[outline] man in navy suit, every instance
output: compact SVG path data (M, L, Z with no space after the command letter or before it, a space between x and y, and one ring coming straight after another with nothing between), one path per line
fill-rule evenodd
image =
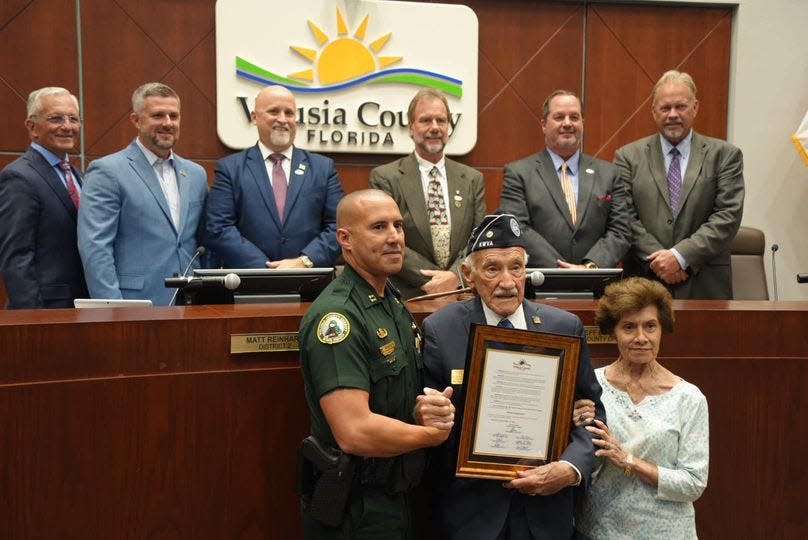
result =
M47 87L32 92L28 97L26 126L32 143L27 151L0 172L0 266L7 293L7 308L46 308L73 307L74 298L88 296L77 247L76 230L77 208L81 194L81 174L68 163L68 152L74 148L80 129L78 100L65 88Z
M206 173L202 167L175 154L172 150L180 135L180 100L175 91L164 84L155 82L142 85L133 94L131 120L139 134L127 148L93 162L87 172L78 224L78 242L89 290L93 298L147 299L158 305L168 305L174 292L164 286L164 278L184 272L195 255L207 191Z
M525 246L533 267L592 268L617 266L629 248L631 237L626 191L618 169L612 164L582 153L580 149L584 126L580 98L566 90L556 90L546 98L543 108L542 130L545 135L545 150L506 165L500 203L502 211L515 215L519 221L524 235Z
M473 323L576 336L582 339L575 391L575 399L589 399L595 403L595 416L605 422L605 412L600 399L601 389L592 370L582 322L577 316L553 307L524 301L526 255L525 240L514 215L487 215L473 233L467 248L468 255L461 266L465 281L470 284L478 297L448 305L424 320L424 347L425 385L431 388L453 387L452 401L456 408L458 421L462 416L465 395L462 383L468 336ZM458 422L437 456L434 477L427 479L438 493L434 504L442 535L454 539L473 540L477 539L528 540L571 538L573 533L573 486L586 487L595 464L594 447L584 425L572 428L567 446L559 460L519 473L519 478L506 482L454 477L459 440Z
M208 201L205 243L221 257L223 265L230 268L295 268L332 266L340 251L336 238L336 206L344 194L332 159L294 147L297 109L294 95L282 86L271 86L263 89L256 98L252 121L258 130L259 140L255 146L220 160L216 165L215 178Z

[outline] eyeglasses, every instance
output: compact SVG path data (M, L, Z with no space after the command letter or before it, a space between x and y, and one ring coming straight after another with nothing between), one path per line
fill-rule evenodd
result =
M54 126L62 126L66 124L73 125L79 125L81 121L79 117L70 115L51 115L47 117L46 116L45 121ZM37 118L38 115L32 115L31 118Z

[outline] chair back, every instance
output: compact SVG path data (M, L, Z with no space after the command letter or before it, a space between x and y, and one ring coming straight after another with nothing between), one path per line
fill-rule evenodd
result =
M765 300L769 299L763 256L765 251L765 236L761 230L751 227L741 226L731 244L731 262L733 297L737 300Z

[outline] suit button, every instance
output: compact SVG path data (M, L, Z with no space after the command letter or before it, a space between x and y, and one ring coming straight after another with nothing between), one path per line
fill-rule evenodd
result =
M280 243L283 244L287 241L286 237L282 236L280 239Z
M673 220L669 219L667 221L668 226L669 224L670 226L673 222Z

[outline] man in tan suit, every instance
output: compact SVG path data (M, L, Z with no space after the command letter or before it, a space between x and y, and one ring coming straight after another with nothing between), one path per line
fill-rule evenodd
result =
M740 226L744 197L743 158L740 150L724 141L697 134L692 128L698 109L695 84L689 74L668 70L654 86L652 114L660 132L625 146L617 151L615 160L627 185L633 237L632 246L624 261L626 273L660 280L668 286L676 299L732 299L732 290L730 260L730 244Z
M450 111L445 97L437 90L425 89L418 92L410 103L408 111L409 133L415 144L415 152L388 164L376 168L371 172L370 186L388 193L396 202L404 219L405 243L405 257L401 272L391 278L395 286L400 289L404 298L456 289L461 285L459 270L464 248L474 227L486 214L483 177L480 172L445 157L444 150L448 137Z

